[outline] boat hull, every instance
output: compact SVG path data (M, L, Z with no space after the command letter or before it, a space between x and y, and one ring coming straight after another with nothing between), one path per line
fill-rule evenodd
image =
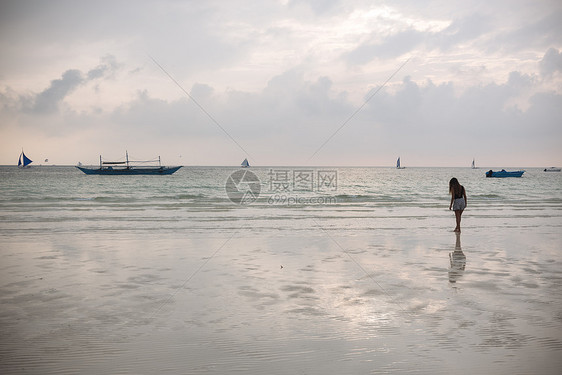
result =
M88 168L77 166L75 167L80 170L84 173L90 175L170 175L174 173L181 168L181 166L173 167L165 167L143 168L133 168L135 167L127 168Z
M486 173L486 177L504 178L509 177L521 177L525 171L489 171L487 172Z

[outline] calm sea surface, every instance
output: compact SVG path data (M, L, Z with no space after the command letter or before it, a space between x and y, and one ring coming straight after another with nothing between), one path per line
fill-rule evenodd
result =
M421 373L558 374L562 364L562 173L546 173L539 169L528 169L522 178L492 179L483 177L486 169L452 168L312 168L280 167L248 169L252 176L236 174L241 168L185 167L172 176L86 176L73 167L36 167L24 170L0 166L0 373L226 374L340 374ZM454 215L449 209L448 180L456 176L467 191L468 199L460 236L453 233Z

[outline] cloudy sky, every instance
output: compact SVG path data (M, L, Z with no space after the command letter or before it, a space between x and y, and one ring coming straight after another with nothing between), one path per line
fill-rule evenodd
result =
M199 165L237 165L247 156L254 165L345 165L374 166L393 165L400 155L405 166L468 166L474 157L480 166L562 166L562 4L559 0L437 1L310 0L100 1L47 1L5 0L0 2L0 164L15 164L22 147L37 164L48 158L50 164L96 163L100 154L108 158L120 158L127 149L133 158L146 159L160 155L166 164Z

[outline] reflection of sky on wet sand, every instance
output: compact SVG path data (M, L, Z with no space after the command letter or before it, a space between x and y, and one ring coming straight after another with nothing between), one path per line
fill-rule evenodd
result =
M196 373L373 373L420 371L426 373L506 373L518 372L553 373L561 366L562 334L559 240L554 236L542 237L539 246L533 233L517 230L500 236L468 229L457 238L453 232L417 231L330 232L304 231L294 235L272 232L266 235L242 230L210 236L186 232L157 240L146 235L125 236L109 234L103 238L82 234L71 239L52 236L40 243L30 238L7 243L2 268L2 351L12 353L10 365L24 363L28 352L58 353L41 366L55 373L69 366L87 373L110 371L150 373L162 371ZM470 262L455 283L450 283L451 255L461 249Z

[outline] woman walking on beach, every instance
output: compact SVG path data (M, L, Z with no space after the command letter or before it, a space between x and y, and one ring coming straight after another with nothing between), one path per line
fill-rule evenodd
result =
M453 209L455 213L456 219L456 227L453 232L460 232L461 215L466 207L467 203L466 192L463 186L459 183L457 179L453 177L449 183L449 191L451 195L451 200L449 210Z

